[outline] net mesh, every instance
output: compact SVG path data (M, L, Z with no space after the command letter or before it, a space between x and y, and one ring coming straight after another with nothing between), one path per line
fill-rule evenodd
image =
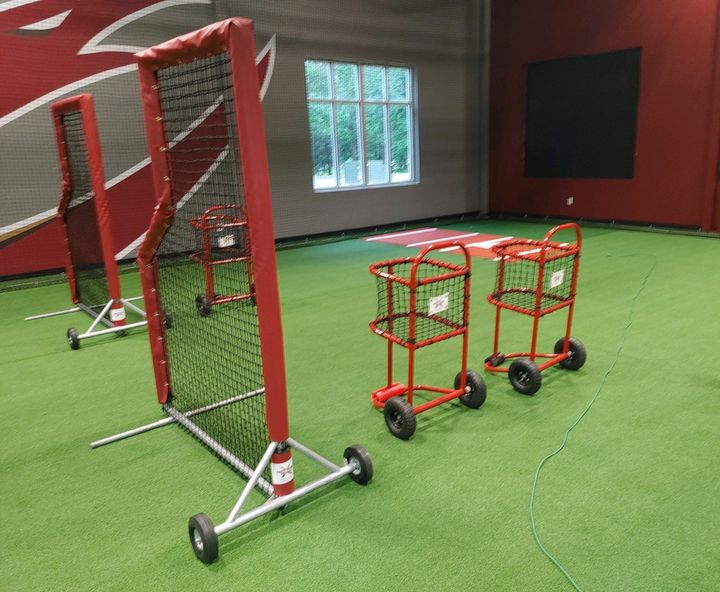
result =
M500 260L497 269L496 287L490 297L495 303L517 307L522 312L530 314L541 312L559 304L568 302L573 298L572 285L575 259L578 254L575 246L554 244L543 246L527 241L526 242L501 245L495 250ZM543 272L542 287L539 286L540 250L545 248L545 259L542 264ZM537 293L540 292L540 302L536 302Z
M415 297L415 337L411 337L410 330L411 296L413 288L399 280L409 280L414 262L411 258L385 262L373 266L373 272L376 276L378 303L377 317L374 322L375 328L385 335L395 337L405 344L417 343L429 339L436 338L466 326L465 301L465 282L469 280L469 273L467 269L437 261L423 260L417 267L417 278L419 285L414 289ZM421 282L456 271L464 272L454 277L423 283Z
M95 206L95 196L91 182L87 150L81 114L78 110L61 115L62 124L69 165L71 196L64 213L64 218L75 279L76 291L79 301L88 307L96 309L105 305L110 299L104 264L103 253Z
M183 412L248 394L240 401L192 416L193 422L243 462L254 468L268 444L258 318L254 298L211 304L199 304L208 289L204 257L209 253L213 266L214 295L221 296L248 293L252 285L252 264L245 226L238 226L209 232L210 250L204 250L203 237L207 234L197 228L197 220L211 208L221 205L236 216L244 216L244 189L235 119L230 60L226 53L159 70L157 76L175 215L158 251L158 291L162 310L173 319L165 331L173 408ZM240 262L228 253L248 258Z

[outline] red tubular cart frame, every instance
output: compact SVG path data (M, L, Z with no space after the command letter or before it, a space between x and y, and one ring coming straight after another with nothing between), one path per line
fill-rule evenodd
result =
M250 255L250 246L247 235L248 221L243 209L236 204L211 206L200 216L190 220L190 224L200 232L200 249L191 255L192 259L203 265L206 283L206 292L197 296L196 303L199 314L206 317L210 314L212 306L254 297L254 285ZM240 294L227 294L219 295L215 291L214 267L221 265L245 263L248 280L248 287L247 292ZM213 247L213 233L221 231L231 231L235 229L245 230L241 245L234 242L234 236L231 244ZM226 256L215 260L213 254L219 251ZM235 214L222 213L235 210ZM218 241L222 241L222 237L218 237Z
M580 368L585 362L586 352L582 343L571 335L582 240L580 228L576 223L567 223L553 227L542 240L512 239L496 244L492 248L499 259L496 288L486 299L496 307L493 354L485 359L485 369L490 372L508 372L512 386L520 393L533 395L541 386L541 371L558 364L565 368L575 370ZM499 349L500 320L502 308L531 316L533 321L530 351L502 354ZM553 353L542 353L537 351L539 318L564 308L568 309L565 334L555 345ZM517 284L517 278L513 278L511 265L520 265L532 271L524 274L524 280L532 277L533 281ZM554 234L566 230L573 230L576 238L575 243L563 243L552 240ZM508 358L513 360L509 367L500 367ZM565 282L565 275L569 271L570 283ZM538 358L547 359L539 364L535 363ZM563 260L567 260L567 266L561 268Z
M428 246L418 256L373 263L369 271L378 278L381 289L386 295L386 300L381 302L381 308L385 311L370 323L370 330L387 339L387 385L371 393L371 401L376 408L384 409L385 420L392 434L402 439L410 439L416 428L415 415L457 398L468 407L478 408L485 402L486 388L481 375L467 369L471 263L471 258L466 246L454 241L446 241ZM419 349L459 335L463 337L461 360L461 370L452 389L415 383L415 352ZM418 290L426 286L462 277L462 318L461 322L433 313L428 303L428 312L419 311ZM409 356L407 385L393 381L393 343L406 348ZM460 248L466 261L464 265L453 264L428 257L429 252L452 247ZM418 339L417 330L418 319L425 319L437 323L437 333L431 336ZM418 390L441 395L419 405L413 406L414 395ZM398 290L408 290L408 307L401 305L399 311L394 300ZM419 271L422 266L435 268L439 274L419 278ZM396 274L396 267L411 264L409 278ZM403 324L407 319L407 335L399 336L395 326L399 322ZM438 296L448 298L448 293Z

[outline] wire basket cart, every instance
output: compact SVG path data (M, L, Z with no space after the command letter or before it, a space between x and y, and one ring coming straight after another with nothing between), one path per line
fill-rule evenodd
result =
M209 316L214 305L254 298L254 287L250 257L246 217L241 207L236 205L217 205L208 208L203 214L190 220L190 224L198 231L198 250L191 254L191 258L202 265L205 278L205 292L196 296L197 312L202 316ZM222 293L222 273L217 266L244 264L247 281L247 291L242 293Z
M384 410L384 417L390 432L398 438L409 439L416 430L416 415L441 404L457 398L467 407L479 408L486 400L486 387L481 375L467 368L471 262L469 253L465 246L455 241L446 241L427 246L418 256L373 263L369 268L377 281L378 307L377 317L370 323L370 330L387 340L387 384L372 393L371 399L374 406ZM460 372L456 375L453 389L414 383L415 352L419 349L461 335L463 340ZM393 381L393 344L400 345L409 351L407 384ZM465 258L465 265L458 265L428 257L431 252L451 248L460 248ZM436 398L413 407L414 394L419 391L439 394Z
M582 239L580 229L574 222L553 227L542 240L512 239L497 244L492 248L498 259L497 279L494 291L487 296L488 301L496 307L493 354L485 359L485 369L490 372L506 372L514 389L522 394L533 395L539 390L542 382L541 371L558 364L565 369L578 370L586 361L586 349L580 340L571 336L580 255ZM529 316L533 318L530 352L501 353L499 349L500 319L503 308ZM556 342L552 353L537 352L537 345L539 322L542 317L562 309L568 310L565 335ZM562 231L575 231L575 242L570 243L553 240L554 235ZM508 368L501 365L507 360L512 360ZM546 360L538 363L538 358Z

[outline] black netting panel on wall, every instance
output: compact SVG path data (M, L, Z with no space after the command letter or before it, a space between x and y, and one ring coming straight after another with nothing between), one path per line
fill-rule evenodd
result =
M244 190L232 92L231 64L228 55L220 55L158 70L157 75L173 203L176 209L173 222L163 240L158 253L159 292L162 309L172 317L172 325L165 330L173 408L183 412L247 394L257 393L232 404L193 416L193 421L219 443L252 468L258 463L269 441L267 433L258 319L252 283L252 269L245 222Z
M64 216L75 279L77 292L80 302L89 307L96 308L104 306L110 299L104 264L103 253L95 206L95 196L91 183L88 157L81 112L75 111L62 115L62 122L70 172L71 196Z

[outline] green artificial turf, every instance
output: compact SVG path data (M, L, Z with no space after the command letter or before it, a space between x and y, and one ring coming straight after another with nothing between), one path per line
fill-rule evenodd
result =
M625 336L623 351L592 408L571 434L567 447L545 465L537 483L535 514L540 539L585 591L717 590L720 559L720 455L720 360L717 355L720 240L590 228L585 231L574 331L588 349L588 362L578 373L550 368L536 397L515 394L504 375L485 375L489 393L484 407L473 411L453 402L419 416L417 434L408 442L392 438L368 398L385 377L385 342L366 328L376 311L375 283L366 268L372 261L411 254L407 248L355 240L283 251L278 254L292 436L339 462L345 445L362 442L373 457L376 478L366 488L344 480L293 506L221 537L220 561L207 567L196 560L187 539L187 517L203 511L220 523L230 510L244 482L179 427L170 426L91 452L88 442L159 418L146 332L83 342L80 351L69 351L63 335L70 324L82 329L87 320L79 314L24 323L24 316L68 307L67 288L63 284L0 294L0 501L2 508L0 591L169 590L347 590L351 591L486 590L559 591L573 588L542 554L532 538L528 508L533 473L540 459L559 445L563 433L590 402ZM470 367L479 370L491 347L493 309L484 299L494 283L495 262L475 259L472 280ZM432 384L449 385L459 367L459 338L420 351L417 378ZM480 221L453 228L505 235L541 237L545 225ZM528 347L530 319L506 313L501 345L506 352ZM541 347L548 350L562 333L565 313L555 313L541 322ZM319 474L296 454L297 480ZM136 275L122 275L125 296L140 293ZM631 302L638 297L631 326L626 330ZM637 294L652 264L656 265L643 291Z

